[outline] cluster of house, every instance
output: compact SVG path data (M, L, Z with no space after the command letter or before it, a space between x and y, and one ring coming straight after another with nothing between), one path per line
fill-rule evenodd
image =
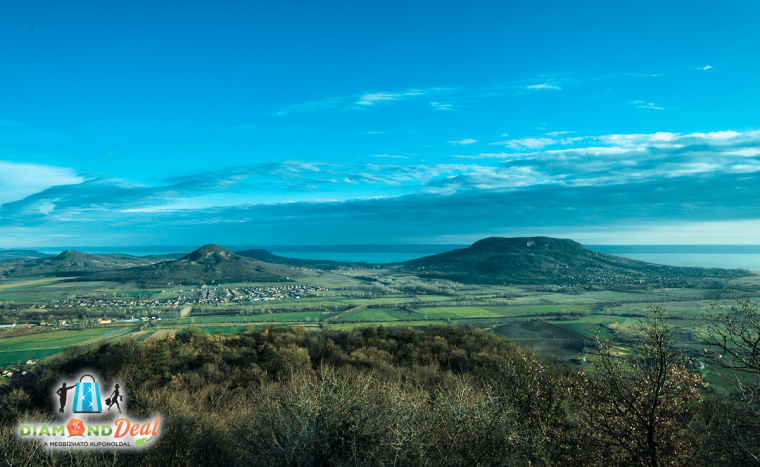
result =
M161 293L177 293L181 296L170 298L142 299L126 298L97 298L89 297L52 301L45 304L31 306L31 308L78 308L101 307L129 307L133 306L148 307L164 307L173 308L181 306L209 304L246 300L250 301L296 299L309 294L311 292L328 290L323 287L308 285L296 285L261 287L237 287L233 288L205 285L188 290L182 289L178 291L161 291Z
M109 319L97 318L97 324L125 323L130 322L135 322L155 320L161 320L161 317L146 317L134 318L129 319ZM61 320L55 323L43 321L39 323L39 326L45 327L49 327L76 326L81 323L78 321L71 321Z
M216 287L203 289L205 293L203 297L206 303L246 301L298 299L313 292L328 290L324 288L308 284L306 285L272 286L268 287L244 287L230 288Z
M17 372L15 374L13 370L4 369L0 375L0 376L9 378L14 376L14 375L18 374L22 376L26 375L28 373L25 371L14 370ZM25 363L28 364L34 364L37 363L30 360Z

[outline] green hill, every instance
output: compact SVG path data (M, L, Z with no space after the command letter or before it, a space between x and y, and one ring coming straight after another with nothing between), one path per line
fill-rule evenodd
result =
M149 265L157 262L157 260L117 254L94 255L73 250L67 250L56 256L34 259L8 260L0 262L0 274L6 278L12 278L28 276L54 275L63 276L78 276L111 269L122 269L132 267Z
M175 285L194 285L240 281L282 281L301 275L297 270L284 266L266 263L238 255L218 245L209 244L179 259L162 262L147 266L98 273L81 277L80 280L96 280L132 283L142 287L159 287Z
M575 286L604 288L630 285L691 286L702 285L715 280L748 276L750 272L745 270L665 266L610 255L593 251L572 240L544 237L524 237L510 238L492 237L477 242L469 247L405 262L399 267L403 270L426 276L446 278L462 282L479 283L548 284L562 286Z
M49 254L44 253L34 250L0 250L0 261L11 260L22 260L44 258L54 256Z

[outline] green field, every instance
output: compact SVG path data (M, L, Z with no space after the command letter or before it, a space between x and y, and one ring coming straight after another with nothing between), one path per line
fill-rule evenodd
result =
M553 324L538 320L531 320L529 321L521 321L513 323L503 324L490 329L489 331L506 338L514 340L527 339L531 340L542 339L550 340L563 339L581 340L586 339L584 335L578 333Z
M393 322L386 322L382 323L378 322L372 323L338 323L330 324L330 330L340 330L351 329L359 327L375 326L382 325L386 327L401 326L405 327L407 326L416 327L423 326L440 325L441 321L434 321L417 320L413 321Z
M450 318L454 319L465 318L483 318L502 317L503 315L486 309L482 307L427 307L423 308L419 308L415 310L417 313L429 319L443 319Z
M227 327L204 327L200 328L201 332L209 334L219 333L224 334L234 334L242 332L250 329L250 326L229 326ZM261 329L260 325L259 327L254 327L254 329Z
M130 328L93 328L95 329L75 330L60 330L0 339L0 352L36 349L62 348L66 347L79 345L86 342L91 343L116 337L132 329Z
M401 321L416 320L423 319L422 315L410 310L395 308L374 308L362 310L361 312L340 319L341 322L362 321L372 322Z
M131 328L95 328L97 329L52 331L0 339L0 367L23 363L30 359L35 360L58 353L68 347L93 344L123 336L131 331Z
M664 307L673 317L670 323L678 332L680 343L693 350L698 344L687 331L699 322L699 313L709 310L708 298L717 291L706 289L642 289L638 291L577 291L573 293L548 292L541 288L489 285L459 284L431 281L415 290L413 284L426 282L424 278L378 270L338 272L308 271L295 282L329 288L307 294L303 298L261 302L227 302L216 305L192 305L192 314L182 318L164 318L157 328L144 323L77 330L61 329L18 337L0 338L0 367L56 353L67 347L88 345L126 336L140 340L159 339L170 331L178 332L195 323L205 333L243 331L251 327L300 325L315 329L326 319L337 315L348 308L366 304L368 308L329 324L332 329L348 329L359 326L421 326L453 324L474 325L544 353L554 353L561 357L578 356L583 350L584 341L593 337L593 329L599 329L606 338L635 338L635 327L650 304ZM107 298L127 296L177 297L189 294L191 286L156 289L138 289L133 286L102 282L69 282L57 279L34 278L20 281L0 281L0 302L24 305L13 317L21 327L66 313L66 308L54 309L55 301L73 296ZM63 316L69 321L83 315L90 319L113 311L93 307L71 312L74 316ZM750 285L760 285L760 276L742 280ZM374 308L373 305L389 306L404 304L404 308ZM246 284L242 283L224 286L266 286L262 283ZM47 304L45 309L30 309L29 304ZM157 308L149 312L158 315L170 310ZM147 308L138 307L135 314L147 312ZM612 327L598 326L604 323L615 323ZM462 304L465 299L467 306L445 306ZM304 309L321 311L298 311Z
M586 337L582 334L569 329L539 320L533 320L505 324L489 329L489 332L514 341L521 346L532 348L537 352L544 354L549 354L564 358L577 357L582 353Z
M37 361L40 359L62 352L64 348L54 348L52 349L47 349L25 350L0 352L0 367L22 364L29 360Z
M278 313L266 314L244 315L216 316L190 317L173 320L170 322L184 325L191 324L220 323L236 323L259 322L318 322L337 313L329 312L292 312L290 313Z
M592 339L595 335L594 331L598 330L604 338L610 337L611 335L610 331L606 328L600 326L586 321L553 321L548 323L579 334Z

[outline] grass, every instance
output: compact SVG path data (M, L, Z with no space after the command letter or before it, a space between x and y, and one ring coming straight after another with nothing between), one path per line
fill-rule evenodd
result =
M204 327L200 328L201 332L209 334L219 333L224 334L234 334L242 332L250 329L250 326L227 326L221 327ZM263 328L261 326L255 327L254 325L254 330Z
M356 321L379 322L389 322L403 320L408 320L423 319L423 316L419 313L405 309L393 308L374 308L364 310L354 315L343 318L339 321Z
M513 340L520 340L524 339L533 340L555 340L557 339L584 340L585 336L577 332L546 322L538 320L532 320L503 324L495 327L489 330L499 336Z
M450 318L454 319L473 318L501 318L503 315L482 307L427 307L423 308L419 308L415 310L417 313L429 319L443 319Z
M62 352L67 347L95 344L103 341L121 337L130 332L132 328L99 328L80 330L61 330L0 339L0 367L8 366L26 362L28 360L36 360Z
M15 351L33 349L39 349L60 348L79 345L86 341L93 343L98 341L116 337L116 330L119 334L129 329L99 328L79 330L61 330L28 335L4 338L0 339L0 351Z
M271 302L228 303L223 306L233 311L225 315L196 315L215 309L209 306L185 307L179 310L184 316L178 319L163 319L161 327L137 331L128 326L78 330L67 329L11 338L0 338L0 366L43 357L67 347L93 344L117 337L116 333L102 334L113 329L121 329L119 336L128 335L139 340L156 339L165 334L167 329L180 329L194 323L207 333L220 332L227 334L265 325L302 325L315 329L321 321L339 313L327 310L367 303L371 306L380 304L407 303L412 309L390 308L368 308L329 326L335 329L349 329L359 326L384 324L388 326L425 326L433 324L472 324L489 328L491 332L544 353L556 352L559 357L577 355L585 340L594 335L591 327L603 323L615 323L621 327L612 330L601 327L602 335L613 337L626 335L639 322L639 318L621 316L625 314L644 315L648 304L662 305L674 317L670 324L675 328L689 328L694 324L689 318L709 309L707 297L715 291L704 289L662 289L627 292L600 291L571 294L537 292L529 288L522 289L513 286L481 285L466 286L448 296L439 294L397 294L369 297L354 297L355 290L341 291L342 287L366 285L366 281L343 274L309 271L306 276L298 279L296 283L318 285L332 290L317 292L323 296L307 296L300 299ZM119 284L66 282L63 278L36 278L9 282L0 282L0 301L12 301L18 304L42 303L61 299L73 294L79 297L94 296L110 298L145 295L171 297L188 294L190 286L175 287L145 290ZM463 307L445 306L425 307L426 302L460 299L466 296L472 300L471 305ZM29 316L39 316L39 320L46 320L48 314L55 314L55 308L29 310ZM554 314L583 316L571 321L558 321ZM223 285L229 287L243 286L266 287L264 283ZM754 276L743 281L760 284L760 276ZM262 314L238 315L238 311L245 312L258 311ZM264 310L281 310L285 312L266 314ZM531 317L540 318L534 321L516 321ZM298 311L304 307L323 311ZM596 313L603 304L605 313ZM374 277L381 271L370 271Z
M584 321L552 321L548 323L579 334L592 339L595 335L594 331L598 329L604 338L612 337L612 333L606 328Z
M358 327L365 327L371 324L372 326L383 325L387 327L400 326L413 326L411 327L420 326L440 325L441 321L421 320L414 320L410 321L386 322L364 323L338 323L330 324L330 330L343 330L352 329Z
M65 349L63 348L53 348L51 349L35 349L29 350L7 351L0 352L0 367L5 367L18 364L22 364L29 360L37 361L43 358L60 353Z
M45 278L47 279L30 280L12 281L8 282L0 283L0 290L6 290L22 288L29 287L36 287L42 285L48 285L55 282L60 281L66 278Z
M586 336L573 330L547 322L536 320L503 324L488 330L499 336L515 341L518 345L532 348L538 353L547 355L551 354L561 358L568 358L579 356L583 351Z
M172 323L183 324L192 324L219 323L274 322L317 322L336 313L330 312L291 312L289 313L282 313L262 314L238 316L234 315L226 316L198 317L183 318L171 321Z

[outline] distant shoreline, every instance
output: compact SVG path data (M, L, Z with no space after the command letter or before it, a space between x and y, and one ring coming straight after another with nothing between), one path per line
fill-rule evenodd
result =
M271 252L318 252L351 253L434 253L463 248L467 248L470 244L351 244L347 245L224 245L232 251L240 251L254 249L264 249ZM631 253L654 254L658 253L689 254L697 253L704 254L760 254L760 244L756 245L643 245L583 244L586 248L596 251L610 254L623 253ZM201 245L146 245L144 246L73 246L0 248L1 251L33 250L50 254L59 253L65 250L74 250L89 253L119 253L140 256L137 252L147 255L191 252L196 250Z
M583 245L594 251L659 264L665 264L674 266L738 268L760 271L760 245L590 245ZM234 252L257 248L264 249L275 255L308 260L328 260L350 262L363 262L377 264L401 262L458 249L465 248L470 245L456 244L379 244L358 245L244 245L228 247ZM93 254L116 253L137 256L158 255L176 253L189 253L195 250L197 246L168 246L153 245L149 246L58 247L24 248L50 254L57 254L66 249L75 250ZM0 249L2 251L22 250L18 249Z

